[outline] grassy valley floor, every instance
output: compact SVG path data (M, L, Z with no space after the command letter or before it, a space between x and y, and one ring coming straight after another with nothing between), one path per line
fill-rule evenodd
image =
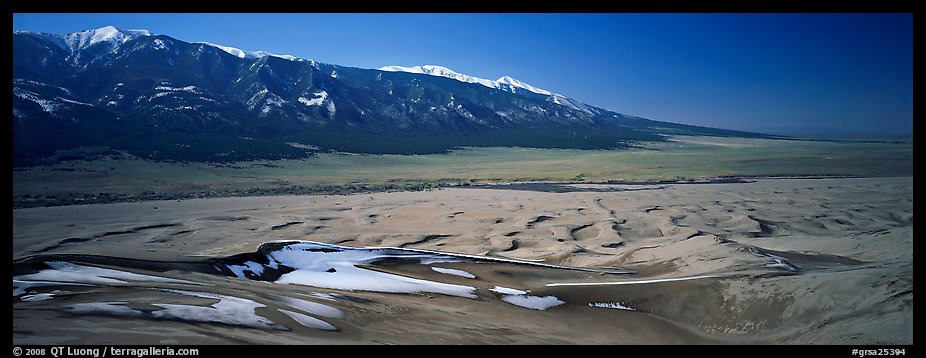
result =
M360 155L328 153L302 160L243 162L223 164L162 162L106 159L70 162L13 170L13 207L26 207L143 200L203 197L324 193L328 194L395 190L426 189L433 186L521 181L561 181L572 182L694 180L727 176L748 177L803 176L849 176L872 177L912 175L912 143L804 141L679 136L665 143L641 143L638 149L598 151L513 148L468 148L441 155L400 156L396 155Z

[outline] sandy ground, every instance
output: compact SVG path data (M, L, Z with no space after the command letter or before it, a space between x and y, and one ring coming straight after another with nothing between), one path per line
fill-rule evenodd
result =
M327 321L340 328L336 333L294 327L282 332L214 324L74 314L14 298L14 343L321 343L343 344L444 343L662 344L666 343L913 344L913 178L840 179L770 179L734 184L576 185L577 191L562 193L490 189L460 189L337 196L247 197L23 209L13 212L13 259L50 254L91 254L151 260L181 261L251 252L271 240L307 240L355 247L390 246L519 259L586 268L617 267L637 272L617 278L594 275L545 278L541 271L523 272L489 265L459 264L451 265L499 282L533 286L536 294L550 294L570 302L591 302L597 297L620 297L637 311L608 310L569 303L540 312L482 298L474 300L438 295L407 295L353 292L377 304L337 303L346 315ZM261 298L279 288L279 284L264 282L242 283L243 278L202 278L224 291ZM546 286L542 283L578 280L587 283L703 276L716 276L708 279L630 285ZM287 323L287 317L260 309L268 319ZM195 277L200 274L170 273L176 277Z

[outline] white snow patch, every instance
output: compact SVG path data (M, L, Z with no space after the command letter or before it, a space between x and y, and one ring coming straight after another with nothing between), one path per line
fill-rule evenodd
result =
M278 309L278 311L288 316L301 325L310 328L322 330L334 331L338 330L336 327L322 320L303 314L283 309Z
M254 94L247 102L252 109L254 105L255 105L257 101L269 92L266 88L264 88Z
M267 105L271 105L279 107L282 107L283 104L287 103L287 101L278 96L274 95L271 95L266 101Z
M309 99L310 98L300 97L298 99L299 102L304 104L307 106L312 106L314 105L321 106L326 99L328 95L326 91L318 91L313 94L316 97Z
M244 58L248 55L246 52L234 47L226 46L219 45L206 42L193 42L195 43L199 43L215 47L225 52L233 55L240 58Z
M152 42L154 46L155 51L156 50L164 50L167 48L165 42L160 39L156 39Z
M75 104L83 105L88 106L92 106L92 105L87 103L76 101L61 97L56 97L55 99L59 101Z
M526 291L509 288L500 286L493 286L490 290L490 291L502 294L513 295L524 295L530 292Z
M329 318L343 318L343 312L336 308L326 305L314 302L296 298L282 296L278 296L277 300L282 303L305 312Z
M164 91L169 91L173 92L178 91L182 91L194 93L198 94L202 93L196 88L198 87L194 86L190 85L190 86L181 87L177 87L161 86L155 87L155 90Z
M258 328L268 328L283 329L272 321L255 313L256 308L266 306L254 301L242 298L211 293L192 291L163 289L165 291L205 298L217 299L220 301L207 307L181 304L151 304L165 309L154 311L150 313L154 318L163 319L174 319L201 322L210 322L244 326Z
M40 301L52 299L55 295L51 293L39 293L37 294L25 295L20 298L23 301Z
M506 295L501 298L504 301L517 306L537 310L545 310L548 308L564 304L565 302L560 300L554 296L540 296L518 295Z
M297 57L290 55L280 55L271 53L264 51L257 51L253 52L247 52L245 56L252 58L275 57L285 59L291 61L297 61L298 59Z
M281 276L276 282L297 284L334 289L371 291L377 292L410 293L429 292L469 298L476 298L474 287L442 283L408 277L360 268L355 265L376 261L390 254L389 249L375 249L363 250L347 248L330 251L325 249L319 250L319 244L311 243L299 243L286 246L267 255L273 260L283 265L295 268L295 270ZM426 258L433 255L423 254L419 258Z
M122 301L78 303L66 305L72 313L87 314L107 314L120 316L141 317L149 317L157 319L171 319L191 322L218 323L256 328L270 328L280 330L286 329L264 317L257 315L254 309L266 306L257 302L242 298L211 293L170 289L154 289L156 290L204 298L215 299L220 301L209 306L200 306L180 304L170 304L152 303L151 305L162 308L161 310L147 311L136 310L127 306L127 302Z
M296 148L305 149L317 150L320 148L319 147L312 145L303 144L295 142L286 142L285 144Z
M466 271L454 269L435 267L431 267L432 270L440 273L452 275L459 276L472 279L476 277L476 276Z
M12 296L18 296L24 294L26 290L34 287L53 286L57 286L61 285L61 282L43 281L32 281L20 280L14 277L12 281L12 288L13 286ZM72 283L72 285L81 286L94 286L87 284L76 284Z
M45 263L51 269L45 269L33 274L23 275L14 277L15 280L28 281L47 281L77 283L110 284L117 284L129 281L159 282L170 283L179 283L201 285L194 282L183 280L148 275L138 274L124 271L80 265L72 263L55 261Z
M620 302L591 302L587 304L590 307L617 309L635 311L636 309L626 306Z
M21 98L25 99L30 100L40 105L45 112L52 113L57 109L60 104L56 102L43 99L39 98L37 94L33 92L20 89L21 88L14 88L14 95Z
M245 271L248 271L256 275L262 275L264 267L262 265L252 261L248 261L243 265L226 265L226 267L232 271L237 277L242 278L246 278Z

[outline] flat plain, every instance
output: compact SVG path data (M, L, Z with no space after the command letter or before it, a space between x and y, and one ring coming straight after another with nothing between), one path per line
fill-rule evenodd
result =
M807 141L678 136L667 142L641 143L638 149L601 151L516 148L466 148L445 154L408 156L390 155L323 154L302 160L265 161L209 164L107 159L63 162L53 165L13 170L13 195L14 207L72 204L97 200L102 196L123 197L122 201L160 198L276 194L285 194L287 188L306 189L310 192L331 193L326 187L340 187L346 190L365 185L404 188L406 184L435 183L453 184L470 183L501 183L519 181L564 181L577 182L691 180L731 176L754 177L787 176L850 176L871 177L912 175L912 143Z

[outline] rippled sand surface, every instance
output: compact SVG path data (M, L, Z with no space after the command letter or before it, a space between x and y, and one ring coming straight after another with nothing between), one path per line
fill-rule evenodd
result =
M767 179L749 183L630 185L559 185L552 191L540 186L327 196L251 197L95 205L13 210L13 339L15 344L142 343L376 344L441 343L484 344L535 343L556 344L773 343L848 344L913 342L913 178Z

